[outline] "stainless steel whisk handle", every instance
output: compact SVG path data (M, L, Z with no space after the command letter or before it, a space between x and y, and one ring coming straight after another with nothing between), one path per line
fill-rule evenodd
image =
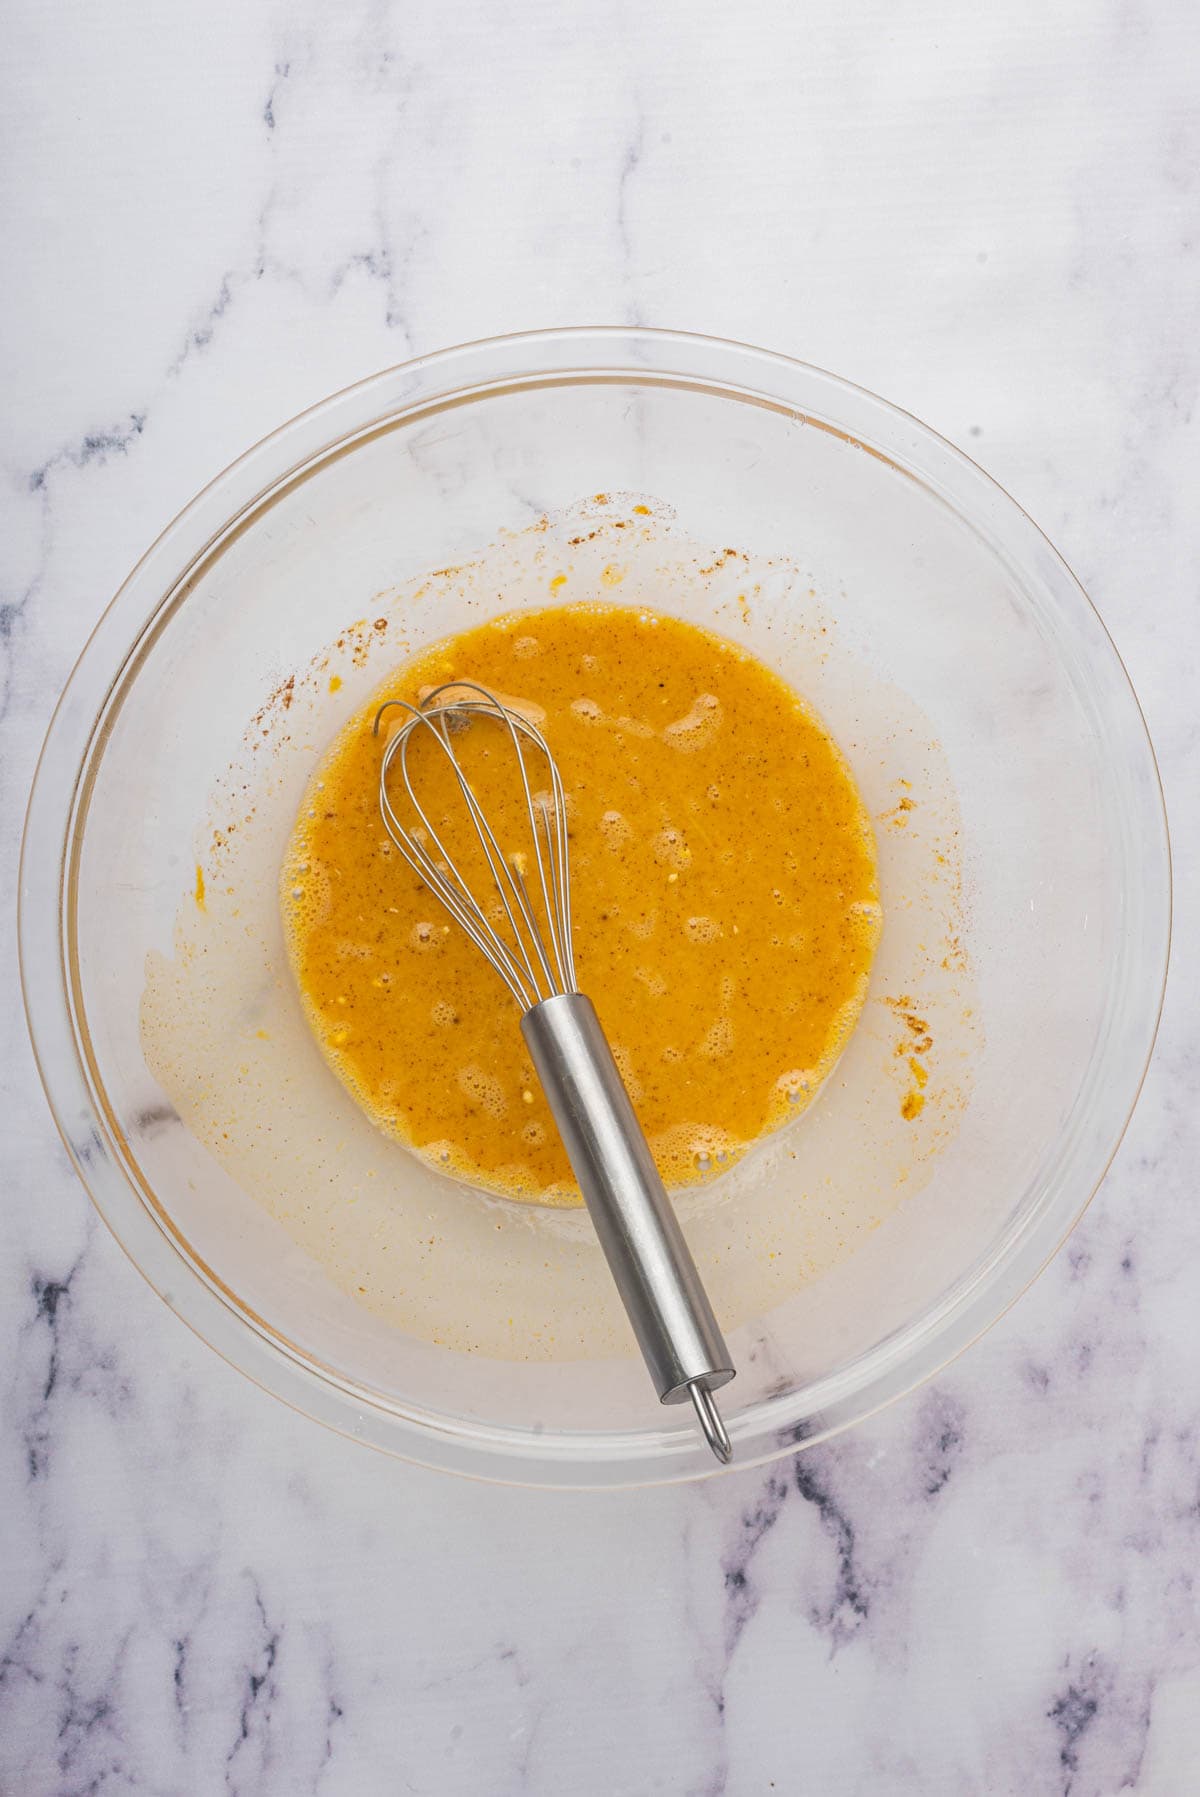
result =
M732 1361L684 1237L591 1002L580 993L551 996L530 1008L521 1019L522 1032L612 1273L662 1403L692 1401L711 1449L722 1462L731 1458L730 1444L711 1394L735 1376Z

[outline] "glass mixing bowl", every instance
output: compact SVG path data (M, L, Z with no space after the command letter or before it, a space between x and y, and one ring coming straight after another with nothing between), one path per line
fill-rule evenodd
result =
M717 1469L682 1414L656 1408L580 1219L484 1201L376 1138L300 1035L278 1077L280 1166L296 1132L325 1131L324 1203L336 1236L339 1156L379 1155L387 1193L358 1249L367 1279L372 1238L442 1254L415 1321L355 1300L354 1267L333 1274L301 1226L320 1195L299 1189L283 1222L149 1071L138 1021L148 968L187 954L187 905L215 799L240 768L248 812L261 814L262 878L239 891L282 1029L293 1001L280 965L273 866L312 760L395 657L470 620L493 563L509 570L484 608L596 595L596 568L620 590L744 638L819 703L881 821L930 756L947 775L939 822L962 879L928 928L961 903L960 935L940 964L970 971L951 996L964 1029L958 1110L913 1169L854 1157L875 1122L901 1140L888 1011L871 1007L819 1102L764 1151L686 1201L686 1221L741 1371L723 1397L738 1466L772 1458L845 1427L930 1375L996 1319L1058 1247L1100 1181L1134 1104L1157 1026L1169 939L1169 852L1156 766L1136 699L1104 628L1064 563L1019 508L971 462L910 417L828 373L743 346L672 333L617 329L546 332L470 345L389 370L329 399L271 435L215 480L156 541L101 619L56 710L36 775L22 853L20 938L26 1009L47 1095L75 1165L111 1229L164 1300L229 1360L298 1409L368 1443L430 1465L508 1481L587 1487L702 1477ZM879 822L886 945L902 939L922 896L897 895L903 831ZM810 1215L854 1248L806 1270L795 1221ZM503 1282L514 1338L468 1340L472 1306L489 1315ZM581 1317L578 1336L547 1344L541 1312ZM510 1258L492 1279L490 1232ZM324 677L340 637L344 680ZM776 1225L796 1262L770 1248Z

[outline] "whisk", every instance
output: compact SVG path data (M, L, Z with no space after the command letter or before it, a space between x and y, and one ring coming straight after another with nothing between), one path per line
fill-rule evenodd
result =
M735 1377L730 1355L592 1004L578 989L572 943L568 836L563 782L549 746L531 718L475 682L457 680L435 688L419 706L388 700L375 716L375 731L388 709L399 708L408 718L386 742L380 768L379 804L383 822L394 845L504 982L521 1010L520 1028L661 1403L692 1401L705 1441L722 1464L731 1460L732 1446L712 1393ZM524 844L501 844L456 754L454 739L468 725L486 719L498 726L513 758L529 834ZM426 732L450 764L481 859L479 877L490 889L485 899L472 889L422 804L408 761L415 734ZM412 822L403 822L390 796L389 777L398 766ZM544 778L531 782L531 759Z

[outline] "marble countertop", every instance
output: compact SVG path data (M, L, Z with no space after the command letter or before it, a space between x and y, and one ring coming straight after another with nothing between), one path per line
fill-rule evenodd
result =
M372 0L184 0L50 8L15 0L4 83L3 522L0 532L0 888L9 997L0 1015L4 1190L0 1223L0 1790L25 1797L131 1793L304 1797L710 1794L1110 1794L1168 1797L1200 1788L1200 1205L1197 781L1200 193L1195 75L1200 16L1181 0L1002 0L990 7L754 0L742 8ZM201 484L263 432L332 389L416 352L532 324L636 321L709 331L790 351L886 394L968 449L1047 529L1092 593L1132 672L1162 761L1177 854L1177 948L1159 1047L1135 1120L1091 1211L1034 1290L943 1377L845 1438L769 1469L640 1495L570 1496L484 1488L384 1461L286 1412L190 1337L125 1261L74 1180L42 1100L15 997L11 929L21 811L46 721L82 639L140 551Z

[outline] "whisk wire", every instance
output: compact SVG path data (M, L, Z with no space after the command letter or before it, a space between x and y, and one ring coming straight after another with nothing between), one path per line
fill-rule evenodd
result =
M557 945L566 991L578 991L574 961L569 869L569 854L565 796L557 765L551 760L552 786L555 796L555 827L558 852L552 863L556 878L556 914L559 925ZM549 819L543 814L544 827L549 835Z
M444 707L436 717L422 711L418 715L429 728L450 763L509 925L528 987L535 996L526 1003L535 1002L539 992L537 976L514 914L510 898L513 882L504 854L478 801L458 762L449 739L449 718ZM400 747L401 772L410 801L435 842L451 876L453 884L466 903L477 911L480 924L498 954L511 956L511 946L495 931L481 904L477 902L450 853L430 822L416 794L409 774L408 753L411 737L406 731ZM426 703L436 700L436 691Z
M556 898L560 888L552 847L547 857L550 868L549 882L538 838L536 818L545 805L534 802L521 738L530 740L548 764L558 812L564 813L564 795L558 770L545 739L533 724L501 703L485 689L467 681L448 682L427 696L425 704L432 707L446 691L473 690L480 698L454 704L453 711L493 716L507 728L519 771L546 922L551 938L559 979L557 985L545 951L541 932L533 911L518 858L505 859L468 781L462 788L477 829L485 831L495 858L485 845L488 861L534 989L534 1001L574 987L568 984L556 921ZM530 966L524 940L518 931L507 901L506 884L517 899L547 989L543 993ZM448 727L447 706L441 706L441 726L444 735ZM560 854L566 854L565 831L560 838Z
M560 984L556 986L529 900L522 870L517 862L511 871L518 877L513 883L522 904L523 914L547 984L546 997L567 988L562 955L556 929L556 909L552 887L555 883L547 878L547 860L553 872L553 852L544 859L537 829L537 815L545 810L544 802L535 804L522 745L522 736L533 742L547 763L558 807L562 805L562 790L557 768L548 746L535 725L496 701L482 689L475 688L483 693L485 701L481 709L500 717L507 728L514 750L520 775L544 910L555 956Z
M418 837L396 815L387 786L387 775L393 760L407 739L407 733L421 723L429 725L436 741L441 739L427 715L403 701L393 700L380 707L375 720L376 731L384 711L393 707L410 713L410 723L389 742L383 757L380 780L380 809L389 836L418 877L426 884L502 978L518 1004L525 1009L529 1002L527 985L509 947L501 939L471 895L418 801L412 794L415 807L443 859L440 868ZM453 868L457 886L448 876Z
M385 710L395 707L409 716L385 747L380 774L380 810L387 832L405 859L497 971L524 1012L544 998L577 990L570 932L569 853L564 789L556 763L542 734L532 722L471 681L452 681L432 690L418 707L401 700L386 701L375 715L376 732ZM544 922L538 919L519 855L506 856L455 751L450 734L452 723L478 716L494 718L506 730L518 768ZM419 728L428 731L449 763L512 939L495 926L419 798L407 763L410 745ZM420 825L409 828L396 811L389 788L389 774L397 758L408 801ZM526 758L526 745L543 757L550 775L550 800L534 793ZM465 690L477 696L466 699L459 697Z

